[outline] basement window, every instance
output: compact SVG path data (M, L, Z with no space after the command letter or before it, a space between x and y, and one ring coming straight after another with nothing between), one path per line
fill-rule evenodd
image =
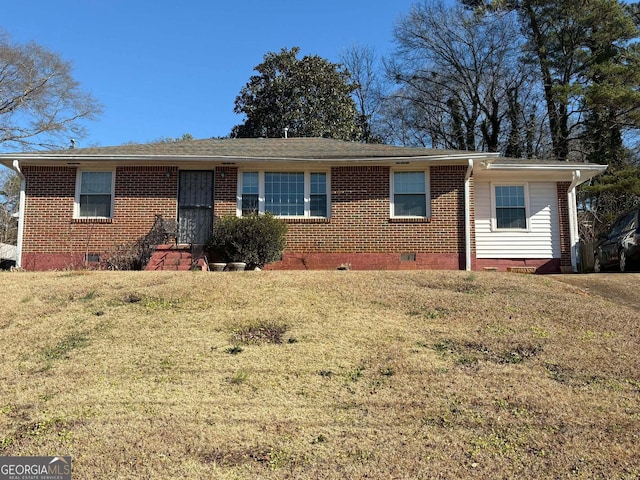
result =
M98 253L89 253L85 254L85 262L90 263L96 263L100 262L100 254Z

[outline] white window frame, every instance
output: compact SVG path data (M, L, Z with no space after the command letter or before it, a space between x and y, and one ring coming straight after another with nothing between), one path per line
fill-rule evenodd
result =
M392 168L390 172L390 214L391 218L403 218L412 219L410 218L420 219L431 218L431 208L430 185L430 168L413 168ZM411 216L395 215L395 173L399 173L401 172L421 172L424 174L425 184L425 216Z
M529 186L528 182L491 182L491 230L495 232L529 232L531 227L530 214L530 207ZM498 228L497 223L496 189L496 187L506 187L523 187L525 207L525 228Z
M265 173L269 172L278 173L304 173L304 215L276 215L276 217L285 219L316 218L321 219L330 218L331 214L331 199L330 194L331 190L330 181L330 171L323 169L291 169L271 168L269 169L244 169L239 171L237 186L237 201L236 216L242 216L242 197L243 177L244 173L258 173L258 214L265 214L266 197L265 192ZM327 216L312 216L310 212L311 204L311 173L324 173L326 176L326 204Z
M74 206L74 210L73 219L112 219L114 215L115 185L115 178L116 174L115 169L94 168L96 169L77 169L76 180ZM110 211L110 216L80 216L80 201L82 182L82 175L86 172L111 173L111 189L110 194L111 198Z

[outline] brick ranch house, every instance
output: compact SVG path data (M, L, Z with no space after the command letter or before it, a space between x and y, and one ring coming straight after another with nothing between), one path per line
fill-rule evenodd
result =
M28 270L79 268L95 262L116 245L134 242L149 231L157 215L178 221L178 244L205 244L216 216L239 215L251 210L269 211L288 222L286 248L281 261L269 266L274 269L334 269L345 263L356 269L452 269L481 270L485 268L529 267L541 272L575 271L577 250L576 186L605 170L606 166L578 163L504 159L495 154L364 144L317 138L292 138L284 139L218 139L0 155L0 163L16 171L22 178L17 264Z

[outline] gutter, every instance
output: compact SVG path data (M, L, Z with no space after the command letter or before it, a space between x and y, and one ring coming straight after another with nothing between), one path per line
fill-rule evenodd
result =
M569 214L569 228L571 252L571 263L574 274L578 271L577 267L579 251L578 244L579 246L579 240L577 214L576 187L581 183L581 171L576 169L573 173L573 178L567 193Z
M22 248L23 242L24 220L26 197L25 193L26 185L26 179L21 171L19 161L15 159L12 164L12 169L17 173L21 180L20 196L19 203L18 231L17 242L16 264L17 268L22 266Z
M353 162L360 163L379 162L383 163L392 162L437 161L466 160L470 158L484 159L491 158L492 154L483 153L469 154L416 155L412 156L383 156L339 157L323 156L318 157L256 156L234 155L190 155L168 154L46 154L15 154L13 158L17 157L24 161L47 162L51 161L56 163L69 162L156 162L220 162L224 163L229 162L278 162L276 161L301 163L310 162L335 162L340 163Z
M551 170L556 171L570 171L574 172L578 170L589 172L589 177L587 177L578 183L581 183L598 174L603 172L607 169L607 165L593 164L586 163L581 165L573 164L562 164L558 163L548 164L528 164L524 163L520 164L515 164L495 163L491 160L487 160L482 163L486 170L491 170L520 171L524 170L531 171L547 171Z
M471 271L472 256L471 253L471 220L470 203L471 205L470 196L470 179L473 172L473 159L468 159L468 165L465 176L464 190L465 212L465 267L466 271Z

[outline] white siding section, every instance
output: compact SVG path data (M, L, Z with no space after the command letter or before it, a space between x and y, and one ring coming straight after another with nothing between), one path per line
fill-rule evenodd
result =
M477 258L560 258L560 238L556 184L552 182L546 183L528 183L529 201L529 227L528 231L506 231L492 230L492 221L491 184L487 182L480 182L475 184L475 214L476 254ZM514 181L514 184L522 183Z

